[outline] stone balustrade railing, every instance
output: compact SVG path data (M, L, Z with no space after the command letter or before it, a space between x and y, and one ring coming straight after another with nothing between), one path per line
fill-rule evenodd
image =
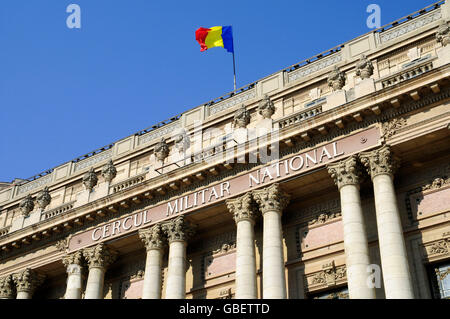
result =
M46 211L42 212L41 217L41 221L46 220L53 217L61 214L73 208L74 206L75 201L70 201L72 202L66 203L48 211Z
M142 183L145 179L146 172L135 176L110 186L110 192L115 193L131 187L138 184Z

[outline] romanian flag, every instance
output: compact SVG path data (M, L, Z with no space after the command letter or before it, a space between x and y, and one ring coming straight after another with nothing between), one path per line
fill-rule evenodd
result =
M232 27L230 26L217 26L209 28L204 28L202 27L196 30L195 35L196 35L196 39L199 43L201 47L200 51L204 51L211 48L216 47L221 47L225 48L229 52L234 52L233 46Z

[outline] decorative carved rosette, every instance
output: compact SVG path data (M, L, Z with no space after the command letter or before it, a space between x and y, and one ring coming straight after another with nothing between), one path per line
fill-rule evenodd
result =
M257 213L255 204L251 195L251 193L247 193L239 198L230 199L226 201L227 208L233 215L234 221L235 219L236 224L242 220L247 220L254 224Z
M109 183L115 178L117 174L117 170L114 166L112 160L110 160L107 164L102 167L102 173L101 173L105 180Z
M149 228L139 230L139 235L140 239L144 242L145 245L147 250L158 249L160 250L163 249L164 245L163 230L162 232L161 224L157 224Z
M449 42L450 44L450 28L447 23L448 22L443 21L440 25L436 33L436 36L437 42L441 43L444 48Z
M33 293L33 292L38 286L42 284L45 279L45 275L39 274L35 271L29 268L26 268L26 269L19 273L13 274L13 279L16 286L17 293L18 292L24 292Z
M243 103L240 108L235 111L234 118L234 125L238 128L246 128L246 127L250 122L250 114L246 109L245 105Z
M176 241L180 241L185 242L192 237L195 231L194 226L190 224L185 220L183 216L179 216L163 224L162 225L162 229L166 235L168 239L169 243Z
M9 299L13 298L14 290L14 285L13 276L11 275L7 275L7 276L0 278L0 299Z
M341 71L339 69L336 65L333 70L329 75L327 80L328 86L332 87L334 91L335 90L341 90L344 86L346 81L345 74Z
M91 167L91 168L83 177L83 183L87 190L88 189L90 191L97 185L98 179L93 167Z
M40 192L39 192L36 198L38 205L41 209L45 209L50 203L52 198L49 192L49 188L47 186Z
M362 54L359 61L357 62L356 67L356 75L361 77L361 79L365 79L370 78L373 74L373 72L374 68L372 62L363 54Z
M398 159L394 158L389 146L385 145L373 151L359 153L359 157L361 162L366 168L368 172L372 179L376 176L380 174L387 174L392 176L395 172L399 165Z
M166 139L162 138L161 137L161 141L157 143L154 150L156 158L161 161L163 162L165 158L167 158L170 152L168 144L166 143Z
M185 129L182 129L176 134L174 138L175 144L176 149L180 152L184 152L189 149L190 145L190 139Z
M26 197L20 202L19 207L23 216L27 217L29 214L34 208L34 203L32 198L31 195L27 195L27 197Z
M264 189L260 190L253 190L252 193L253 197L258 205L260 210L263 214L269 211L275 211L282 215L283 209L289 204L290 195L283 191L278 183L275 183L270 186Z
M262 101L261 100L258 106L258 113L264 117L262 118L271 118L275 111L275 107L273 103L270 99L268 95L269 94L265 94Z
M102 243L101 243L93 247L83 249L83 254L90 268L106 268L116 260L117 256L117 252L110 249Z
M357 155L353 155L348 158L337 163L332 164L328 165L328 171L335 183L338 187L338 189L346 185L358 185L362 179L362 171L359 164L357 160Z

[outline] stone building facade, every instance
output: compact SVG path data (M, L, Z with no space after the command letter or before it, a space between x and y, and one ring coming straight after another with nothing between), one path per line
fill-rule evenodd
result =
M450 64L450 2L440 1L403 19L368 33L248 85L232 93L191 109L175 117L28 179L0 184L0 298L74 299L127 298L166 299L189 298L448 298L450 294Z

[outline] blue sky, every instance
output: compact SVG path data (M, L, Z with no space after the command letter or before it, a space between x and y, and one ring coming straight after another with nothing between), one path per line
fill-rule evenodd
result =
M27 178L127 136L233 90L232 55L221 48L215 48L202 53L194 35L196 28L223 25L233 25L238 87L245 85L316 54L370 31L366 24L368 4L375 3L381 7L381 24L386 24L433 3L429 0L388 1L382 0L262 1L235 1L73 0L1 0L0 6L0 181L11 181L15 178ZM68 29L66 7L73 2L81 7L81 29Z

